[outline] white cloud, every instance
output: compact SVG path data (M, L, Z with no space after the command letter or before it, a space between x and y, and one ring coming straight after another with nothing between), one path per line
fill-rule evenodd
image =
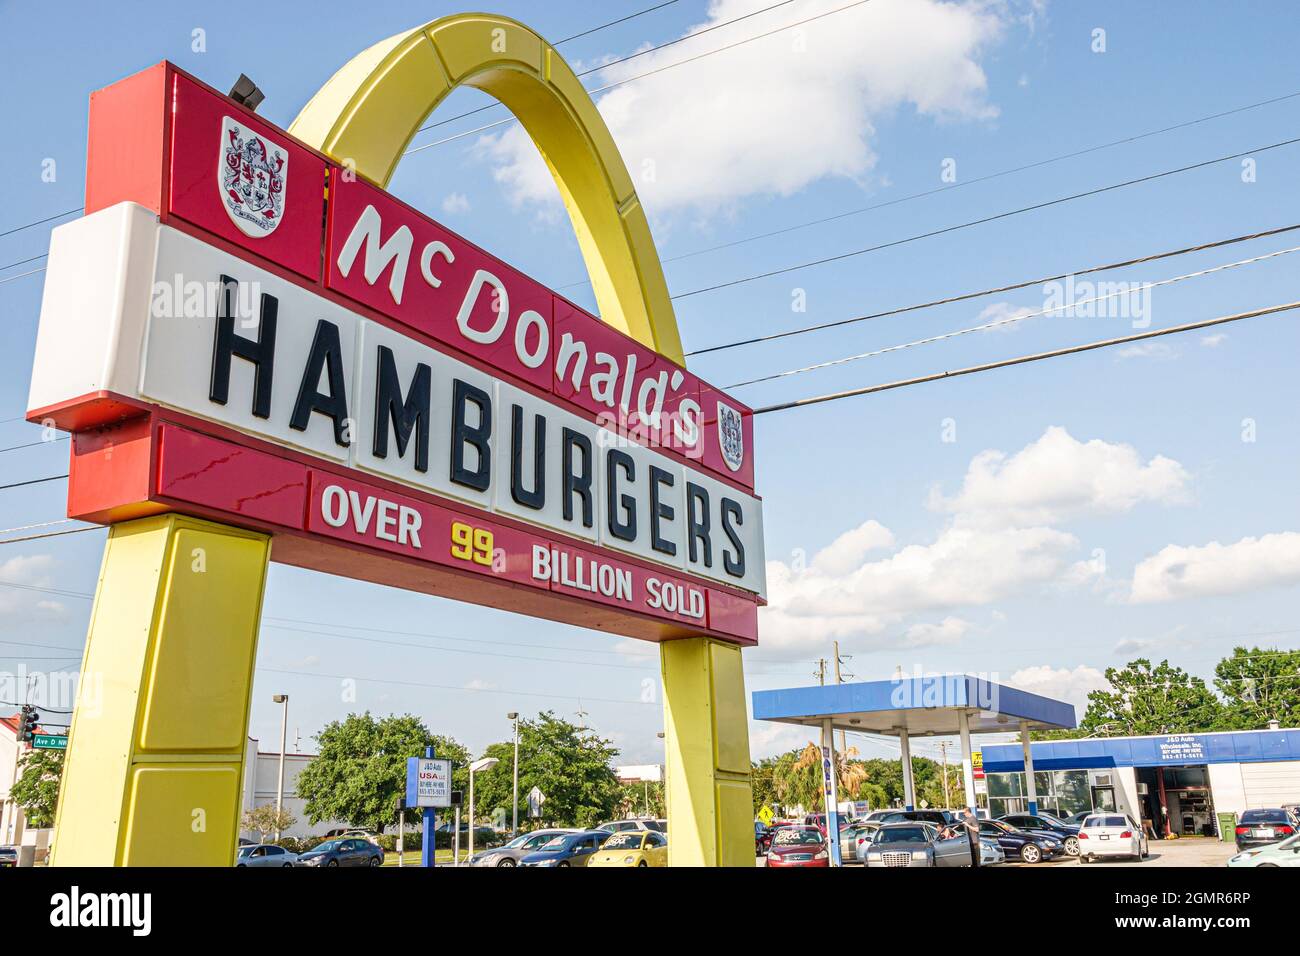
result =
M998 114L987 98L987 80L980 61L1011 23L1007 3L876 0L618 87L600 96L598 103L649 210L658 215L683 207L718 208L752 195L789 195L820 179L837 176L861 181L875 167L875 121L907 107L933 120L984 120ZM600 72L598 86L614 84L845 6L842 0L807 0L684 41ZM494 166L494 174L516 201L553 202L558 198L550 173L524 131L515 125L498 136L484 137L479 144ZM707 19L687 33L753 13L769 0L714 0Z
M52 587L51 571L54 567L54 559L49 555L17 555L0 562L0 580L15 585L31 587ZM26 591L21 587L0 587L0 613L11 615L51 602L39 592Z
M1088 693L1095 690L1105 690L1110 687L1102 671L1082 664L1074 668L1054 668L1045 664L1022 669L1013 673L1005 682L1010 686L1033 693L1074 704L1077 719L1081 719L1086 711Z
M1201 546L1168 545L1156 554L1140 562L1134 570L1131 599L1135 603L1157 602L1214 595L1223 595L1300 583L1300 532L1280 532L1257 537L1247 537L1227 545L1214 541Z
M969 520L1004 522L1022 525L1056 522L1070 516L1088 513L1112 514L1126 512L1141 502L1182 503L1190 498L1190 476L1179 462L1159 455L1144 463L1136 450L1129 445L1109 443L1096 439L1081 443L1060 426L1049 427L1040 439L1009 457L1002 451L988 450L974 456L959 492L952 498L943 498L936 490L931 499L931 507L964 516Z
M877 558L871 552L895 547L895 535L878 521L868 520L838 536L804 567L800 560L767 562L769 606L760 611L760 631L765 647L785 651L823 645L829 640L868 639L868 646L901 642L916 647L960 642L973 625L951 613L937 622L908 620L969 607L985 607L1043 586L1065 589L1088 586L1101 591L1116 586L1106 575L1105 553L1097 549L1084 558L1077 537L1052 525L1071 514L1124 512L1145 501L1185 501L1190 478L1179 463L1159 455L1144 462L1133 447L1099 441L1079 442L1060 427L1051 427L1042 437L1011 456L999 451L982 451L971 460L960 491L949 500L933 490L929 504L952 515L930 543L905 545Z
M1213 348L1223 343L1229 337L1223 333L1217 333L1204 336L1200 339L1200 344L1205 347Z
M905 646L918 647L945 645L958 643L972 627L971 622L953 616L949 616L937 623L920 623L910 626L905 633L903 641Z
M1145 342L1122 348L1116 353L1119 359L1138 359L1147 358L1161 360L1167 360L1175 358L1178 354L1176 349L1166 343L1156 342Z
M767 562L769 606L760 611L760 631L764 645L773 648L820 645L829 639L881 634L910 615L993 603L1030 585L1051 580L1066 569L1079 542L1072 534L1045 527L978 530L950 524L931 544L906 546L886 558L862 562L851 569L832 573L816 562L801 570L779 561ZM918 630L916 636L960 638L956 622L932 631Z
M450 215L456 215L463 214L469 211L471 207L470 201L464 194L457 192L453 192L444 198L441 204L441 208L444 213Z

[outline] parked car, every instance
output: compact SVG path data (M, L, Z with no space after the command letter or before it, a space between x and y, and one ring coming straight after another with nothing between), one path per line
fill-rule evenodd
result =
M921 810L893 810L879 819L881 825L905 822L923 822L939 827L952 825L955 821L951 814L946 811L929 809Z
M16 867L18 863L18 852L16 847L10 846L0 846L0 868L11 867Z
M1295 818L1282 808L1245 810L1242 814L1235 829L1235 838L1238 849L1271 844L1288 838L1296 834L1297 830Z
M859 822L856 826L856 830L854 838L854 856L860 862L865 859L866 847L871 843L875 833L881 825L877 820Z
M1066 854L1070 856L1079 856L1078 826L1068 824L1049 815L1040 813L1036 815L1024 814L1013 814L1002 816L1000 820L1018 829L1034 832L1041 832L1058 837L1063 844Z
M592 856L611 835L607 830L585 830L556 836L536 850L520 858L519 865L525 867L585 867Z
M882 823L865 853L864 865L868 867L952 867L971 866L971 853L969 840L965 833L946 838L942 836L938 827L926 822Z
M842 862L856 862L860 860L858 853L858 838L860 834L869 832L874 833L876 826L857 823L851 823L841 826L839 837Z
M1005 863L1006 856L999 843L993 839L980 836L981 856L981 866L987 866Z
M587 863L587 867L667 867L668 842L665 835L656 831L638 831L628 830L609 836Z
M384 850L376 844L361 838L340 838L326 841L299 855L296 865L312 867L381 866L384 859Z
M477 853L464 864L476 867L516 867L522 858L536 851L556 837L570 833L581 832L573 829L556 829L539 830L517 836L503 846Z
M378 831L366 828L347 827L349 828L335 828L326 832L325 836L330 839L341 838L360 838L365 839L373 843L377 841L379 835Z
M1094 813L1085 818L1078 834L1080 864L1089 863L1101 857L1116 856L1137 859L1146 859L1149 853L1148 839L1142 828L1126 815L1115 813Z
M1076 826L1081 826L1084 819L1096 812L1107 812L1096 810L1085 810L1068 816L1058 818L1064 824Z
M288 851L282 847L274 845L249 845L238 848L235 867L295 867L298 858L296 854Z
M814 825L795 825L780 828L774 832L767 859L767 866L771 868L810 867L829 867L829 856L826 838L821 829Z
M603 823L596 828L611 833L630 831L653 831L663 833L667 831L667 821L656 819L627 819Z
M1054 836L1041 832L1031 832L1017 829L1009 824L998 820L979 820L981 840L990 839L997 843L1007 858L1015 857L1028 864L1034 864L1054 858L1064 852L1063 843Z
M1243 850L1229 860L1227 865L1231 867L1261 867L1265 868L1284 867L1300 867L1300 834L1280 842Z
M474 840L476 847L488 848L500 842L500 836L496 830L485 824L476 824L474 828ZM438 825L435 831L436 846L443 847L453 846L456 829L451 820ZM462 821L459 827L460 847L468 848L470 830L468 821Z

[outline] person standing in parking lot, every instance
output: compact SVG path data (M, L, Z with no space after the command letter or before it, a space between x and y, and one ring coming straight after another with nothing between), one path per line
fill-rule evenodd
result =
M962 815L961 822L965 829L970 848L971 860L971 866L976 868L980 866L981 849L979 835L979 822L972 810L968 806Z

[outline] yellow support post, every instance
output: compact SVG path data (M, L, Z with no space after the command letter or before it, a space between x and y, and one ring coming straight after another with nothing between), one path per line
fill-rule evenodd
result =
M703 638L689 638L661 643L661 660L664 696L666 761L666 798L668 817L670 866L755 866L751 769L741 650L737 646Z
M111 528L98 583L63 776L51 862L55 866L158 865L229 866L233 861L238 834L241 786L258 626L270 549L269 536L176 515L165 515L117 524Z

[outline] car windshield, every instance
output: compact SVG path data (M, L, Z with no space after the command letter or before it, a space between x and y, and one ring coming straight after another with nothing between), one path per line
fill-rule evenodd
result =
M925 827L917 826L913 827L887 827L877 831L873 843L880 844L913 843L923 844L928 842L928 833Z
M641 847L642 837L641 833L631 831L615 834L603 843L603 849L638 849Z
M780 846L786 846L820 844L822 840L820 832L813 828L784 828L776 832L773 839L773 845Z
M254 846L241 846L238 851L238 855L242 857L251 854L256 847ZM4 852L4 850L0 848L0 852Z
M310 852L326 852L335 851L341 849L342 841L329 841L318 845Z
M647 829L662 833L666 831L666 821L658 820L649 820L644 822Z
M560 835L552 838L541 847L541 851L558 851L564 849L573 838L571 835Z
M1260 810L1248 810L1243 813L1240 820L1242 824L1255 823L1275 823L1284 824L1290 822L1285 811L1278 809L1262 809Z

